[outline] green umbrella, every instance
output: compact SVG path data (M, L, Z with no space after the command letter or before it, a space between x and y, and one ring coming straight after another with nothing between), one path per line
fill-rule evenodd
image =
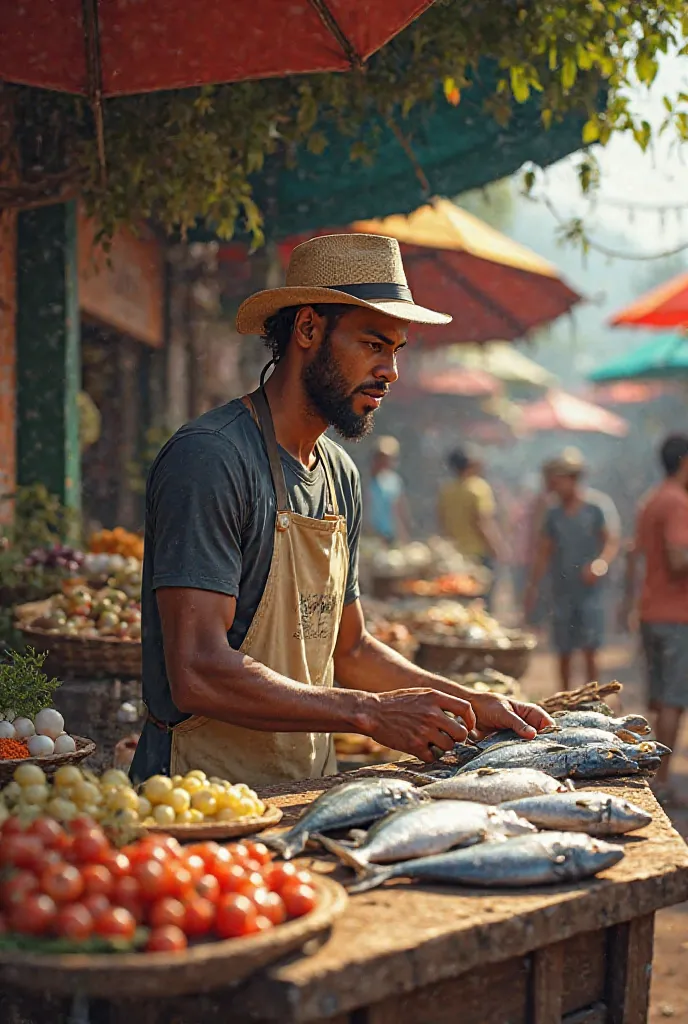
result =
M600 382L629 379L668 379L688 376L688 334L664 336L598 368L589 375L588 379L594 382Z

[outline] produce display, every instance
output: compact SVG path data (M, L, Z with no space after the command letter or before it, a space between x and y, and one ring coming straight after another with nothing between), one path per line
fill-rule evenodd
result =
M399 585L400 592L417 596L432 597L453 596L476 597L485 592L484 582L478 579L472 574L464 573L444 573L437 577L429 579L422 578L402 581Z
M119 554L95 553L88 553L84 556L82 571L87 583L93 586L108 586L125 592L129 598L138 599L141 590L142 562L135 557L125 557Z
M0 665L0 760L7 760L48 757L54 754L68 754L76 751L75 740L65 731L64 717L50 705L53 694L60 682L55 678L50 679L42 670L46 655L36 653L30 647L25 654L10 651L9 662Z
M317 900L310 873L288 864L275 864L266 846L258 842L221 846L210 841L183 847L170 836L148 836L119 850L111 844L102 828L84 813L64 825L43 814L28 824L16 815L6 818L0 832L0 948L38 952L99 952L133 950L149 952L183 952L189 944L259 934L313 911Z
M139 595L131 596L123 589L108 587L98 590L83 584L65 587L64 592L51 597L41 615L28 622L31 627L65 635L88 637L106 637L139 642L141 635L141 611Z
M130 532L121 527L117 527L112 530L103 529L93 534L89 540L89 551L96 554L103 554L118 555L126 557L132 557L143 562L143 554L144 540L140 535Z
M60 544L34 549L24 558L24 565L30 568L39 567L49 570L60 569L72 574L77 573L83 564L85 556L83 552L73 547Z
M115 769L106 770L100 777L75 765L63 765L49 781L37 764L18 766L11 781L0 793L0 821L14 815L27 822L45 816L66 824L84 814L104 828L114 840L135 834L142 828L211 822L230 822L262 815L266 808L252 789L242 783L234 785L222 779L208 780L202 771L196 770L182 777L151 776L137 791L123 771Z

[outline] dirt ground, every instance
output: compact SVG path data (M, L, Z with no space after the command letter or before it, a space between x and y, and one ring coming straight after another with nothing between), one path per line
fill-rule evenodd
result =
M681 1024L688 1024L688 987L685 983L686 961L688 954L688 902L659 912L656 918L655 943L651 1005L649 1021L654 1024L670 1019ZM601 661L601 681L619 679L624 685L617 708L620 712L627 713L645 710L645 705L642 681L642 669L636 654L636 641L632 638L618 638L604 651ZM542 652L535 655L527 675L522 680L523 688L533 700L558 690L555 661L552 655ZM688 806L688 716L686 716L677 749L672 759L672 770L676 787ZM677 811L667 808L674 824L684 839L688 840L688 810Z

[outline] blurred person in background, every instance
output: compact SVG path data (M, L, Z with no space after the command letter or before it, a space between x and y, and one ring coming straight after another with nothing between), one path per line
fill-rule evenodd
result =
M399 442L393 436L382 436L375 441L371 469L371 479L368 489L368 506L369 525L371 532L384 540L390 545L408 542L410 535L410 514L403 481L397 470L400 450Z
M524 604L526 617L530 617L536 604L539 584L546 572L550 570L553 643L559 658L560 681L563 689L570 688L572 654L583 651L586 682L597 680L597 654L604 641L604 613L603 582L619 549L619 517L613 502L605 495L584 486L585 465L582 455L575 449L569 449L547 465L549 482L556 501L548 504L540 527Z
M675 746L684 709L688 706L688 435L672 435L666 439L660 450L660 459L665 475L664 481L654 488L640 504L637 520L635 540L627 559L626 587L623 611L632 626L635 616L635 599L637 567L640 561L645 564L638 611L643 649L646 664L649 707L655 718L654 725L658 741L671 747ZM664 758L653 782L658 798L665 802L676 803L676 797L669 785L670 758Z
M557 500L553 488L552 466L558 461L550 458L542 464L540 488L532 501L529 509L527 533L524 552L524 558L526 562L525 577L520 595L524 604L532 568L535 558L543 523L548 509ZM539 581L536 595L526 619L527 624L535 629L536 633L541 633L545 627L551 599L549 580L549 575L547 570Z
M501 559L502 539L496 519L496 504L493 490L482 474L483 468L478 455L458 448L449 455L448 463L454 477L441 487L438 502L438 521L441 533L452 541L458 552L466 558L491 570L493 581L497 562ZM492 584L485 596L486 607L491 608Z

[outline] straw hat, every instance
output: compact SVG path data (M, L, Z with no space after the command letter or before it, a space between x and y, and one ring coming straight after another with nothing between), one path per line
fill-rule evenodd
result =
M574 447L568 447L561 452L560 455L547 461L542 468L553 476L576 476L582 474L586 468L586 463L583 455L580 450Z
M262 334L266 319L285 307L323 303L351 305L375 309L401 321L428 324L447 324L453 317L415 305L404 271L398 240L383 236L351 233L316 237L295 247L291 255L285 286L256 293L241 304L237 317L237 331L244 334Z
M390 435L382 435L375 439L373 446L374 453L384 455L390 458L395 458L399 456L400 450L400 445L398 439Z

